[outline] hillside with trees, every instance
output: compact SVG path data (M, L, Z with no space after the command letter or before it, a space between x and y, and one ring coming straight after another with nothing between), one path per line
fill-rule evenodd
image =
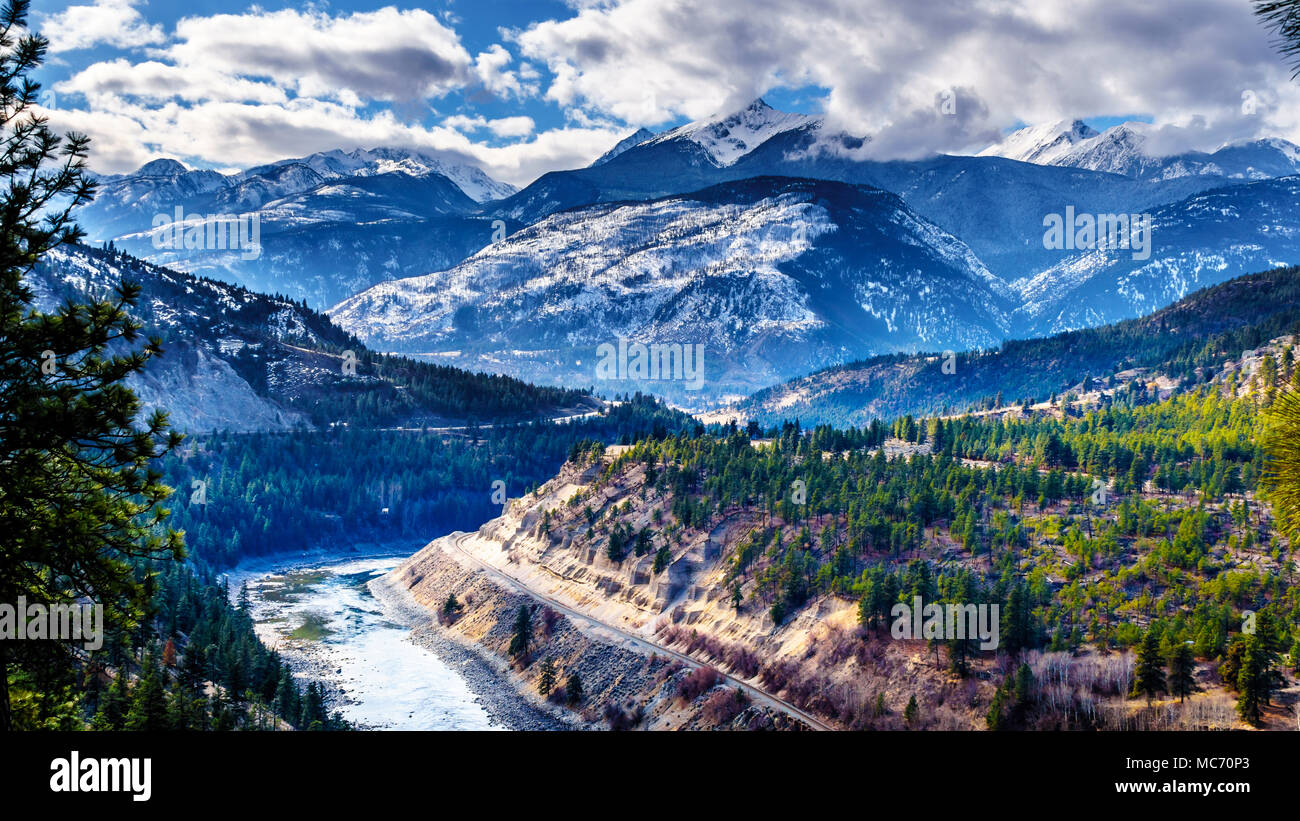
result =
M876 418L959 413L963 411L1052 402L1071 391L1087 391L1100 384L1110 389L1159 375L1186 387L1210 381L1223 372L1224 363L1281 336L1300 332L1300 267L1291 267L1245 276L1197 292L1149 316L1038 339L1008 341L994 350L895 354L828 369L759 392L735 407L738 413L767 424L796 418L807 424L864 425Z

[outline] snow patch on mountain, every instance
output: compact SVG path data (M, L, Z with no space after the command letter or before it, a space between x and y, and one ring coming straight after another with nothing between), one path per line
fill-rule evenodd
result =
M817 117L777 111L760 98L741 110L728 115L719 115L675 128L645 142L645 144L656 144L674 140L687 140L695 143L706 151L716 166L725 167L732 165L749 152L775 135L808 125L818 121Z
M337 149L294 159L287 159L245 171L245 177L264 175L270 168L296 164L310 168L326 180L355 176L369 176L397 172L416 177L438 174L451 180L470 198L479 203L506 197L519 190L512 185L493 179L480 169L468 164L449 162L423 152L382 147L371 149L358 149L348 152Z
M653 132L645 128L640 128L635 132L617 143L608 151L591 163L589 167L596 167L606 163L630 149L656 136Z
M1079 120L1065 119L1021 128L1009 134L1001 141L980 151L976 156L998 156L1019 161L1040 164L1051 164L1067 154L1080 143L1097 136L1099 132Z

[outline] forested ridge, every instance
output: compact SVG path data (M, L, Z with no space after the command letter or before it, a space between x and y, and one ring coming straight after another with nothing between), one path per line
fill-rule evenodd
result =
M1087 380L1094 383L1121 382L1120 373L1137 369L1161 374L1189 386L1212 381L1220 374L1224 362L1278 337L1300 332L1300 267L1288 267L1241 277L1192 293L1175 304L1147 316L1037 339L1013 340L988 351L916 354L897 353L842 365L760 391L739 405L738 410L768 423L790 417L844 427L907 414L951 414L970 409L1051 401Z
M51 299L85 300L108 294L121 282L134 283L141 292L131 312L142 323L142 331L158 337L167 360L192 360L198 347L224 361L258 394L288 411L301 412L316 428L335 423L372 427L504 421L543 418L569 408L589 409L598 405L585 391L534 385L511 377L475 372L370 350L355 336L337 327L327 316L285 296L259 294L241 286L157 266L109 245L99 249L76 244L44 259L31 275Z
M1300 667L1300 604L1293 547L1279 535L1258 484L1266 456L1257 444L1269 405L1297 371L1289 349L1253 376L1253 389L1236 396L1236 380L1201 386L1161 401L1142 391L1131 391L1097 404L1016 415L904 418L859 429L802 428L796 423L643 441L611 462L604 483L641 463L671 519L645 533L627 532L615 503L612 513L589 520L612 560L669 549L691 532L708 532L726 517L757 510L762 524L727 549L724 591L740 607L768 611L775 625L786 623L823 596L857 601L861 633L837 657L876 653L888 638L893 605L920 596L927 602L1000 605L1003 641L996 654L982 654L972 640L931 640L933 664L963 677L992 675L998 689L988 707L988 727L1140 727L1171 718L1117 708L1126 698L1184 697L1208 687L1229 694L1242 721L1261 723L1279 687L1294 685L1283 673ZM891 726L881 714L854 708L864 697L833 699L848 686L812 673L800 682L774 664L761 675L809 708L858 727ZM1219 725L1224 716L1192 717L1185 721Z
M244 557L326 548L349 550L357 543L423 543L455 529L472 529L501 513L502 497L515 499L553 476L575 448L594 442L622 443L701 427L693 419L639 393L611 407L605 414L566 422L510 425L453 432L336 428L327 430L258 434L221 434L193 438L159 464L166 481L181 490L172 513L173 525L184 531L194 557L214 568L230 567Z

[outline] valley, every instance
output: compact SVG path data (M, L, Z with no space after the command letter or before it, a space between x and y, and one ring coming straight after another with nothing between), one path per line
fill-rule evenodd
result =
M90 173L79 137L68 137L66 173L18 193L62 188L73 209L61 217L50 195L14 235L5 359L9 482L0 495L21 569L73 541L84 553L20 581L84 599L108 590L109 626L101 649L46 655L22 648L3 722L24 728L126 730L1244 731L1300 728L1300 588L1296 588L1300 395L1300 147L1259 127L1251 137L1125 117L982 123L958 146L899 151L899 135L805 105L779 87L780 110L744 86L716 113L690 120L681 106L656 130L589 110L567 112L563 134L544 141L533 118L447 115L435 140L364 130L331 148L316 137L233 164L150 155L134 172ZM490 50L452 69L525 99L541 62L509 68ZM960 130L990 114L962 88L925 131Z
M788 430L775 440L749 442L741 435L616 447L581 458L474 532L450 534L430 544L375 585L407 592L452 634L509 665L516 688L535 693L542 659L582 674L584 693L627 708L648 729L672 726L661 683L613 676L606 659L615 647L713 670L697 707L728 699L771 704L815 728L1040 728L1238 728L1233 698L1213 665L1197 665L1189 698L1146 705L1127 699L1135 655L1124 649L1144 628L1193 637L1199 656L1226 622L1198 605L1193 616L1177 606L1184 585L1245 584L1222 602L1286 575L1289 559L1257 541L1269 528L1267 511L1246 492L1207 490L1220 503L1187 507L1190 496L1167 485L1168 462L1138 489L1122 475L1104 483L1115 493L1097 505L1092 457L1069 473L1028 452L989 460L967 446L1011 423L962 417L929 430L945 454L886 438L879 447L832 444L834 433L820 428L811 449ZM940 599L972 584L976 599L1003 596L1003 647L992 654L955 642L890 641L880 607L903 591ZM953 514L939 512L933 527L890 504L890 478L934 470L973 479ZM734 490L737 447L769 462L777 456L799 475L831 474L807 482L811 510L790 501L795 492L761 503ZM1234 442L1226 417L1202 396L1150 405L1138 429L1161 430L1164 416L1192 414L1195 437ZM509 650L510 626L522 601L542 621L526 659ZM1264 723L1283 728L1300 691L1293 682L1278 691ZM1017 491L1019 462L1038 466L1038 501L1025 505ZM1258 509L1255 524L1240 540L1226 523L1239 510ZM1162 530L1194 553L1176 558L1157 545ZM857 494L839 488L837 473L859 477ZM1093 416L1058 428L1068 441ZM938 499L905 501L948 510L947 491ZM908 697L918 698L919 717L903 718ZM1008 444L1035 439L1011 426ZM1007 666L1019 645L1024 673ZM710 474L709 465L727 465L727 474ZM1189 579L1173 567L1198 568Z

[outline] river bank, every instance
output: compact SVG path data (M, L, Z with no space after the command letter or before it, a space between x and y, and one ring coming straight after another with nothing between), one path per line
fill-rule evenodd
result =
M362 729L468 730L555 729L557 725L528 707L481 659L450 643L420 638L420 615L389 596L374 596L368 583L399 564L406 555L381 550L375 555L273 557L242 565L229 572L233 598L247 583L250 608L260 640L277 651L298 677L323 684L329 706Z
M481 699L488 712L512 730L539 731L578 729L579 722L565 720L520 693L507 665L499 658L475 643L455 639L441 629L427 609L419 604L406 589L386 575L369 581L370 592L385 609L411 629L410 641L433 653L457 671L471 691Z

